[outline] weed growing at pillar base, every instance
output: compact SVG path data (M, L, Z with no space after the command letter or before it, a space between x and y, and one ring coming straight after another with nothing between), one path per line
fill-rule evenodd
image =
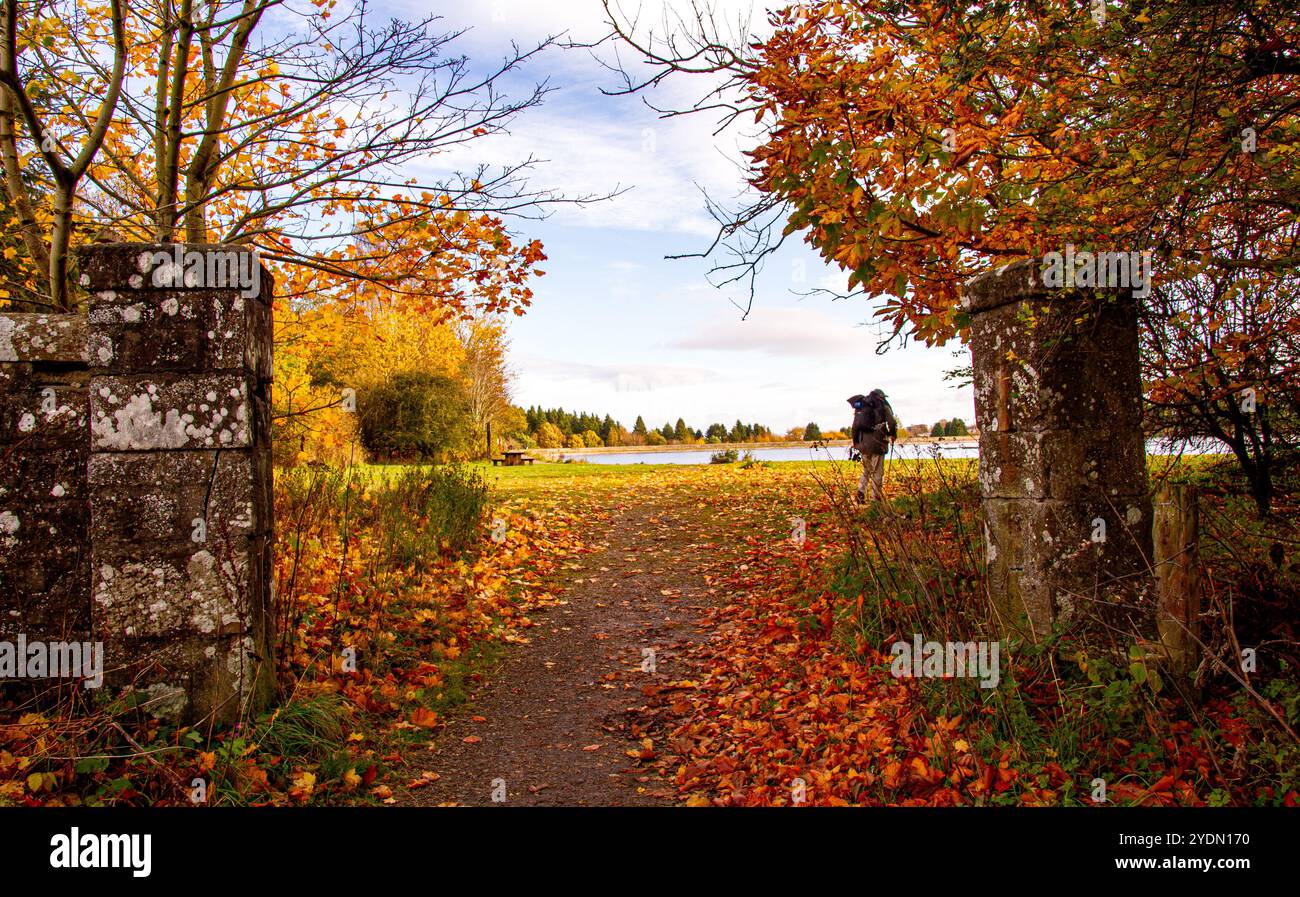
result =
M25 679L70 678L83 680L86 688L99 688L103 681L103 643L30 640L20 632L14 641L0 640L0 679Z
M1151 278L1151 252L1076 251L1073 244L1067 244L1065 253L1049 252L1043 256L1041 272L1043 286L1052 289L1075 288L1131 288L1135 297L1144 298L1150 294Z
M156 288L198 288L239 289L242 298L251 298L260 295L261 261L257 251L201 250L186 250L179 244L174 244L171 251L155 251L141 257L140 264L143 271L152 266L151 285Z
M891 646L891 674L897 678L954 678L963 677L978 678L982 688L996 688L1000 680L1000 641L944 642L922 642L922 636L917 632L912 642L898 641Z

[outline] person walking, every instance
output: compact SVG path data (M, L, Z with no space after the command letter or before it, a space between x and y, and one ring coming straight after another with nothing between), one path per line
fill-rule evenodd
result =
M866 490L869 482L872 502L883 500L883 478L884 458L897 434L897 420L884 392L878 388L865 395L855 395L847 400L854 409L854 415L851 436L853 447L860 453L863 470L856 496L858 503L864 503Z

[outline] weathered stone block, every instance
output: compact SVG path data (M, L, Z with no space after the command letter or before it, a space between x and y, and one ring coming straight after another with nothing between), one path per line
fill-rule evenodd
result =
M96 632L104 636L134 638L235 635L248 632L253 626L249 600L253 590L245 544L238 553L215 542L178 555L151 554L119 559L96 552L93 559L93 616Z
M977 397L977 422L982 429L1007 432L1067 429L1085 424L1100 428L1139 426L1141 415L1140 376L1138 361L1136 302L1113 295L1068 293L1048 299L998 306L972 317L969 342L975 359L974 384Z
M81 285L91 292L96 302L134 302L136 293L154 290L201 290L207 293L269 298L273 295L274 286L272 276L261 265L256 252L252 247L217 244L102 244L83 247L78 252Z
M210 717L226 721L239 720L244 711L264 704L271 696L273 685L273 665L265 648L251 635L178 639L104 638L106 685L111 690L123 689L141 709L153 715L171 719L197 719Z
M219 539L232 544L268 528L269 508L265 495L255 484L256 473L248 450L223 451L184 451L160 453L96 453L89 461L89 483L96 514L91 535L98 551L126 555L143 544L169 552L199 551L209 540Z
M89 516L88 505L83 495L81 499L9 505L0 498L0 634L43 631L85 635L90 628L89 583L89 547L85 539Z
M136 302L92 302L89 315L93 330L88 350L91 365L118 373L166 371L213 372L221 370L243 370L270 379L270 307L258 300L212 292L175 290L161 293L154 291L134 296Z
M0 449L0 508L21 508L40 502L63 501L85 501L88 493L86 475L87 446L51 448L43 451L32 451L21 445Z
M1150 538L1150 504L1143 495L1115 504L1102 499L1061 501L1055 500L986 499L984 503L990 591L998 608L1018 629L1030 626L1035 637L1044 637L1058 624L1083 635L1117 627L1129 632L1146 628L1152 597L1149 562L1144 552Z
M15 445L23 452L62 448L86 442L87 417L86 384L69 385L65 382L41 382L32 371L22 384L10 383L0 390L0 445Z
M188 375L170 372L147 376L96 376L91 380L90 399L92 446L97 451L137 451L248 447L253 441L253 414L248 377L235 374Z
M1112 497L1144 494L1146 487L1144 447L1140 439L1123 440L1109 429L991 432L981 439L979 470L982 495L999 498L1054 499L1086 498L1101 493ZM1107 458L1119 463L1106 465Z
M43 361L66 362L85 362L87 324L84 316L72 314L37 314L0 312L0 363Z

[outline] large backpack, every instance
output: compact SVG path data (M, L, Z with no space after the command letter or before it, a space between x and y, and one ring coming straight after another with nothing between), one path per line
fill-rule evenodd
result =
M870 395L865 396L860 408L855 411L852 430L852 437L855 445L859 444L860 434L869 434L875 432L892 440L897 436L896 417L887 399L881 393L873 391Z

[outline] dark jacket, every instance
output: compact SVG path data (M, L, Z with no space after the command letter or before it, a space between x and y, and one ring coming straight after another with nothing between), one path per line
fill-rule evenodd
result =
M897 422L891 407L881 390L874 390L866 396L856 395L848 400L855 409L851 437L854 447L863 454L876 455L883 455L888 452L890 440L897 437Z

